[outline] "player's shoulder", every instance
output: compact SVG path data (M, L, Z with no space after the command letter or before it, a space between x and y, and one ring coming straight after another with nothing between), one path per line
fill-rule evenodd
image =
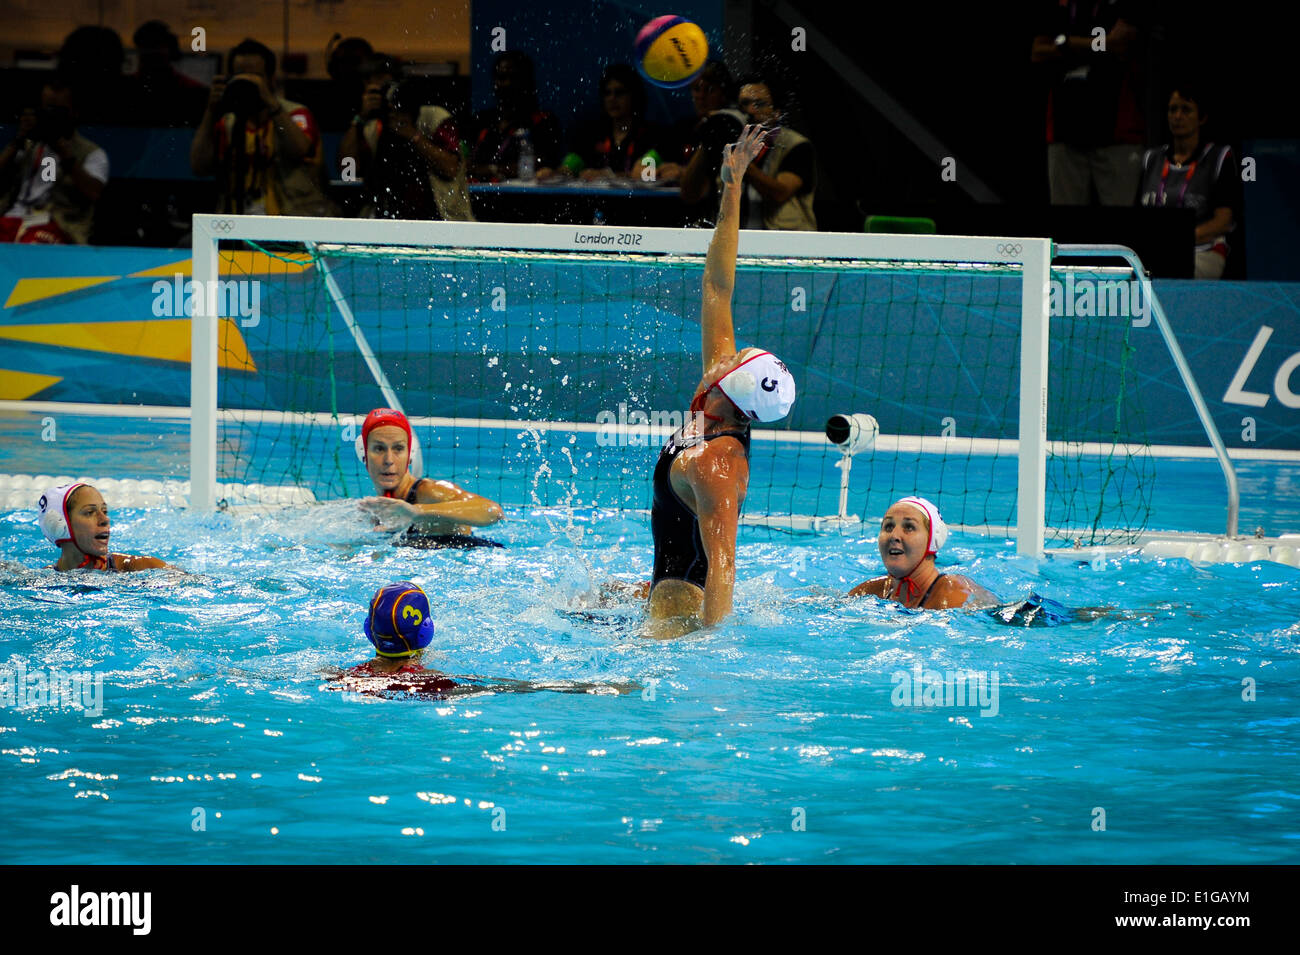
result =
M950 607L980 607L995 604L998 600L992 593L970 578L960 574L946 573L935 585L933 599L926 604L933 608Z
M114 569L126 572L165 568L167 564L163 560L154 557L137 555L114 554L112 555Z
M748 460L739 441L729 437L720 437L699 444L679 455L687 482L693 490L698 506L712 506L730 501L739 506L745 497L749 475Z
M888 576L880 576L866 581L856 586L849 591L849 596L868 596L883 597L885 587L889 579Z
M703 440L693 447L688 449L684 456L689 466L706 472L720 465L728 465L742 461L747 467L748 459L744 446L737 436L726 434Z
M413 486L418 500L425 503L440 503L465 492L452 481L427 478L418 479Z

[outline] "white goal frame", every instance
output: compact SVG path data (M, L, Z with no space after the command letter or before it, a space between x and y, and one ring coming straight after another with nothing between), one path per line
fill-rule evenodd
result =
M1017 553L1040 557L1044 550L1046 495L1046 436L1049 321L1049 285L1053 246L1050 239L895 234L740 231L739 258L840 260L953 265L1010 265L1021 272L1021 340L1018 427ZM473 248L551 252L618 252L704 256L713 231L705 229L319 218L194 214L192 276L198 289L216 289L219 278L219 242L232 240L462 249ZM200 512L216 508L218 340L219 320L196 293L192 318L190 504Z

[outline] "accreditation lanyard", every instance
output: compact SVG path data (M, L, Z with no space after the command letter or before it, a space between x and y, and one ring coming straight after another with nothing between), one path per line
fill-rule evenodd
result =
M1185 195L1189 184L1195 173L1198 160L1193 160L1187 167L1186 173L1181 187L1178 194L1177 207L1183 207ZM1160 184L1158 190L1155 205L1160 206L1165 206L1165 184L1170 168L1170 163L1167 157L1163 164Z

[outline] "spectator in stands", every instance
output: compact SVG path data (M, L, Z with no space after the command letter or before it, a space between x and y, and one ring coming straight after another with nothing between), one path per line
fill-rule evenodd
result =
M262 44L248 38L229 52L230 72L228 78L214 80L207 107L191 143L190 160L195 175L217 175L219 196L217 212L276 215L328 215L336 211L323 192L321 182L321 139L313 115L305 106L281 98L274 93L276 55Z
M554 115L540 108L537 101L534 65L529 57L520 51L508 51L499 54L494 61L493 78L496 105L475 115L471 129L469 169L470 178L482 181L496 181L517 178L520 145L524 134L530 139L536 159L536 168L554 169L560 161L560 126Z
M104 150L78 132L74 95L70 85L57 75L42 88L40 109L26 109L20 119L17 137L0 154L0 210L5 210L0 221L0 241L58 244L88 244L91 235L96 204L109 177L109 161Z
M129 80L133 119L137 124L153 126L192 127L201 117L209 91L202 84L176 70L173 65L180 57L178 38L162 20L149 20L136 30L133 37L138 56L137 71Z
M1198 86L1185 80L1177 84L1170 95L1167 115L1171 143L1147 150L1142 158L1142 177L1138 200L1142 206L1193 208L1196 214L1194 274L1196 278L1219 279L1223 274L1229 249L1226 241L1242 203L1242 192L1237 163L1229 146L1204 139L1204 128L1208 119L1204 95Z
M102 124L122 124L131 120L126 79L123 75L124 49L120 38L114 29L98 26L83 26L75 29L65 38L58 56L58 69L64 81L71 87L81 122L91 125Z
M448 109L426 102L430 97L418 78L396 79L398 68L392 59L380 54L365 69L367 84L361 111L355 118L339 147L340 168L346 177L350 160L357 176L365 182L365 204L360 215L368 217L472 220L458 130Z
M756 75L743 81L739 92L738 105L748 115L750 123L761 124L776 131L768 137L765 147L752 162L745 175L746 218L742 219L742 226L752 229L800 230L817 231L813 205L816 183L816 158L813 145L808 139L784 124L787 105L783 88L766 75Z
M745 124L745 117L734 105L735 88L731 75L725 64L718 60L710 60L690 88L696 115L675 125L670 161L660 166L659 175L662 180L680 179L681 200L686 208L687 225L713 228L720 202L721 190L719 177L724 146L737 141Z
M1142 35L1138 5L1128 0L1088 4L1042 0L1044 15L1031 47L1031 61L1052 72L1047 114L1048 171L1051 201L1053 205L1090 205L1094 195L1101 205L1129 206L1137 188L1145 123L1141 108L1141 65L1137 54ZM1095 28L1105 33L1094 37Z
M634 68L625 63L614 63L605 68L600 81L601 115L599 119L580 125L572 138L571 152L560 172L578 173L583 180L642 177L642 159L651 154L657 178L659 130L645 121L646 93L643 81ZM546 178L547 169L538 171L538 179ZM571 159L575 156L580 160L580 164Z

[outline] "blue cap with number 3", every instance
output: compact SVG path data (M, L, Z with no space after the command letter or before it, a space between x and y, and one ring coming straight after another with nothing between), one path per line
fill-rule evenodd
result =
M407 658L425 648L432 640L434 628L427 596L419 586L409 580L386 585L379 589L371 600L368 614L364 627L365 634L380 656L391 658Z

